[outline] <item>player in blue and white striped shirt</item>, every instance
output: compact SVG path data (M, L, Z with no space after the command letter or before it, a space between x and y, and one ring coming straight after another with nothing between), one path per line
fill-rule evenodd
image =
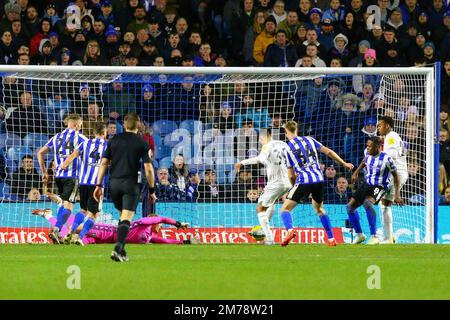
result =
M297 235L293 228L291 212L299 202L311 194L312 196L312 206L317 213L326 232L328 237L327 245L332 246L336 245L330 221L323 207L323 184L324 178L321 170L318 156L318 152L323 153L349 170L353 169L353 164L345 162L339 155L332 150L324 146L320 142L309 136L297 136L297 123L293 121L288 121L284 127L286 136L289 140L288 145L290 149L286 154L288 161L288 175L294 185L290 191L281 209L282 220L289 233L280 245L285 246Z
M71 114L66 118L67 124L67 128L50 139L37 153L39 163L44 183L48 181L48 174L46 169L44 156L51 150L53 151L53 156L56 166L55 179L55 183L58 189L58 193L63 201L63 206L58 210L57 221L54 229L50 232L49 237L56 243L61 243L62 239L60 233L62 227L67 221L72 211L78 189L78 168L79 164L76 160L69 166L62 168L61 165L70 154L88 139L79 132L82 126L82 118L77 114Z
M64 162L61 166L62 169L69 167L75 160L80 160L79 188L80 198L80 212L76 214L70 233L65 237L65 242L70 242L81 245L83 244L82 239L94 225L97 215L100 211L99 202L94 199L93 195L96 185L103 184L103 181L97 181L101 158L106 149L107 145L106 137L107 129L104 123L100 122L95 124L94 130L95 138L86 141L73 151L73 152ZM84 226L79 230L79 234L76 233L80 225ZM86 216L87 220L85 221Z
M362 231L358 214L356 210L359 206L364 205L370 227L371 237L368 244L378 244L379 242L376 236L376 213L372 204L377 204L384 194L392 185L392 176L395 190L394 201L398 204L403 204L400 194L401 182L394 161L387 153L381 151L381 140L377 137L369 137L367 143L367 148L364 153L365 155L364 159L352 175L352 183L356 182L359 171L365 168L364 185L355 192L347 205L347 210L350 221L357 234L353 242L355 244L362 243L366 238Z

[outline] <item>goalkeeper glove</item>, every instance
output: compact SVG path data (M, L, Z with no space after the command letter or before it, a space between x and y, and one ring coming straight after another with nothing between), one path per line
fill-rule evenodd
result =
M181 229L180 228L184 230L185 230L189 227L189 223L187 223L176 221L176 224L175 225L177 229Z

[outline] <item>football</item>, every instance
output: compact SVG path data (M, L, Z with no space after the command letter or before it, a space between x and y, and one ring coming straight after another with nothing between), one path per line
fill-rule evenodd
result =
M261 226L256 226L252 228L248 233L251 237L257 241L261 241L265 239L265 234Z

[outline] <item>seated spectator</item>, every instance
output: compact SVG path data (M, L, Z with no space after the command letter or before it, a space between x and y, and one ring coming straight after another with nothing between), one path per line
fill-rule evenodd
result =
M204 179L200 183L197 188L199 195L198 200L202 202L215 202L220 200L224 198L223 190L222 186L217 184L217 179L216 172L212 169L208 169L204 171Z
M262 101L255 103L254 98L246 94L243 99L242 104L239 110L236 114L236 120L238 127L243 127L243 119L251 119L253 128L268 128L271 122L270 116L269 115L268 108L260 104L266 103Z
M143 49L139 57L140 65L143 66L151 66L156 57L160 55L160 54L157 48L153 39L148 39L144 44Z
M186 187L186 201L189 202L196 202L199 196L198 189L199 183L200 185L201 180L199 176L198 171L198 170L194 168L189 170L188 177L189 181Z
M342 176L337 178L336 182L336 186L328 193L326 193L326 202L332 204L347 204L352 194L351 189L350 191L348 180L344 177Z
M2 33L1 37L0 46L0 64L9 64L13 62L15 53L15 49L12 43L12 36L11 31L7 30L6 30Z
M308 56L311 58L311 62L312 66L317 67L326 67L326 63L318 56L318 49L316 45L314 44L310 44L306 46L306 56ZM295 67L306 67L303 63L303 57L300 59L296 61Z
M334 188L335 188L336 184L336 179L337 173L336 169L333 164L326 166L326 168L324 174L324 192L327 193L331 193Z
M118 49L118 54L112 57L111 60L111 65L114 66L124 66L126 65L125 62L126 57L130 54L131 50L131 47L129 43L124 41L122 42L120 42Z
M329 52L330 49L333 48L334 44L334 40L337 34L339 33L335 32L340 30L335 28L330 19L326 19L321 21L320 28L321 31L318 37L318 41L319 41L322 47L321 50L325 53Z
M53 49L49 39L43 39L40 44L38 53L34 58L32 61L33 64L38 65L50 65L50 61L55 58L54 54L53 53Z
M137 34L139 30L148 30L149 25L146 19L146 14L145 7L139 4L134 10L134 19L130 22L129 23L126 28L126 31L131 32L135 34Z
M245 65L253 65L255 64L253 56L253 49L256 38L264 29L264 23L269 14L263 11L257 11L254 16L253 23L247 30L245 34L243 48L242 47L244 62Z
M117 120L123 118L127 113L136 111L136 98L133 92L124 88L124 84L122 79L118 79L110 85L109 85L103 94L103 100L108 109L103 112L106 114L108 114L109 118Z
M341 5L340 0L330 0L329 4L329 8L326 9L323 13L322 20L329 19L330 19L332 24L338 24L338 23L343 21L345 12L343 7Z
M257 189L256 184L254 180L251 168L246 168L240 170L234 183L228 187L227 197L232 199L236 202L246 202L247 191L253 187Z
M287 18L287 13L285 10L285 4L283 0L276 0L271 11L269 11L269 15L271 15L275 18L277 25L279 24Z
M161 167L157 171L157 176L158 180L155 184L156 191L156 195L157 199L161 202L180 201L184 201L185 197L184 192L181 191L176 184L170 183L169 178L169 169Z
M246 201L244 202L256 204L258 202L259 194L258 188L256 186L248 189L246 193Z
M234 120L233 111L231 107L229 102L225 101L220 103L220 116L214 124L214 128L220 129L223 134L224 134L226 130L234 129L235 124Z
M200 46L199 51L199 55L194 57L194 62L195 66L214 66L215 55L213 55L211 50L211 46L209 43L205 42Z
M439 205L449 206L450 204L450 186L447 186L444 191L444 194L439 196Z
M186 190L186 186L188 178L188 166L185 162L184 156L180 154L180 155L175 156L172 167L170 169L170 180L177 185L179 189L183 192L187 191Z
M446 170L446 172L450 172L450 135L449 131L444 128L440 128L439 141L439 162L443 164Z
M264 61L265 54L268 47L271 44L275 41L275 34L277 25L274 16L268 16L264 23L264 30L256 37L255 42L253 48L253 57L256 65L259 66L263 65Z
M42 199L39 189L35 188L33 188L28 192L27 199L29 201L41 201Z
M83 59L83 65L92 66L107 66L109 63L105 57L106 56L102 55L102 51L99 44L96 40L90 40L87 44L86 50Z
M6 120L6 127L9 132L17 134L23 137L29 133L48 133L48 128L46 120L40 111L39 107L34 105L34 101L32 93L28 92L22 92L19 97L20 103L19 108L15 108ZM29 116L31 113L33 116L31 119Z
M85 136L89 138L93 138L94 134L95 126L97 122L102 122L107 123L107 118L103 117L102 117L100 109L99 104L95 102L90 102L88 105L88 111L87 115L83 117L83 121L82 132Z
M113 138L117 133L117 126L115 122L109 122L107 128L107 139L109 140Z
M30 190L34 188L39 189L41 180L39 175L37 171L34 166L33 157L30 155L24 155L21 160L21 165L17 172L11 174L9 178L7 178L7 182L10 186L11 194L15 195L21 198L25 199L30 191Z
M423 48L423 56L425 59L426 64L433 64L437 62L438 60L438 58L434 44L431 42L426 42Z
M289 44L287 36L285 30L278 30L275 35L275 42L269 45L265 53L264 60L264 67L292 67L295 65L298 58L296 50L293 46Z
M278 30L284 30L286 34L288 41L291 41L296 33L299 26L300 26L300 22L298 18L298 14L295 10L292 10L288 11L286 19L282 21L282 22L278 24Z
M331 48L328 52L328 56L329 60L336 57L341 59L343 64L343 66L348 66L351 57L351 53L349 49L346 48L348 44L348 40L346 36L344 34L340 33L334 38L334 47Z

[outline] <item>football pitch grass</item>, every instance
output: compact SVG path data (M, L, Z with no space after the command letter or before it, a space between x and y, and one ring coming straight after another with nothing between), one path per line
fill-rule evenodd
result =
M114 262L109 258L113 245L72 246L36 245L0 245L0 299L156 299L191 300L230 299L234 300L259 299L450 299L450 245L418 245L360 246L342 245L333 248L322 245L291 245L287 247L254 245L128 245L127 249L130 260L127 264ZM79 268L80 289L67 289L74 286L77 267ZM381 285L380 289L368 289L368 282L370 287Z

